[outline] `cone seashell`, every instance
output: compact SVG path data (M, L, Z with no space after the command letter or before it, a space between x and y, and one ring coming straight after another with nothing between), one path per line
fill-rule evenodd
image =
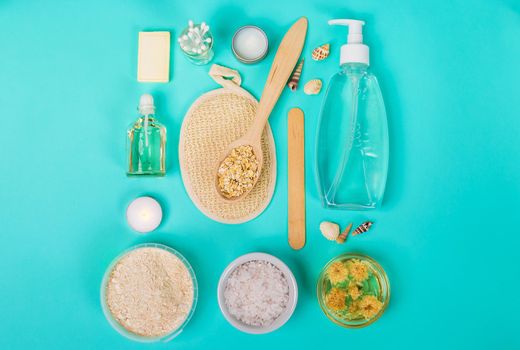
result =
M338 224L331 222L325 221L320 224L320 230L323 236L327 239L332 241L336 240L340 233L340 229Z
M310 95L316 95L320 93L322 86L322 81L319 79L314 79L309 81L305 84L304 89L305 94Z
M315 48L312 52L312 58L317 61L319 61L323 60L329 56L330 50L330 44L328 43Z
M373 222L368 221L363 223L354 230L352 234L353 236L361 234L367 232L370 228L372 226Z
M350 231L352 227L352 223L350 223L340 235L336 238L336 242L340 244L346 243L345 242Z
M287 85L293 91L297 90L298 85L301 75L304 62L303 58L298 64L294 71L293 72Z

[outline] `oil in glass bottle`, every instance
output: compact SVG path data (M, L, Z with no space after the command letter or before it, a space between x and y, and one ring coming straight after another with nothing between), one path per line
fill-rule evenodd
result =
M148 94L143 94L140 99L140 103L138 108L139 116L137 120L128 127L127 134L128 160L127 176L133 176L147 175L152 176L164 176L166 171L166 129L157 119L155 115L155 107L153 97Z

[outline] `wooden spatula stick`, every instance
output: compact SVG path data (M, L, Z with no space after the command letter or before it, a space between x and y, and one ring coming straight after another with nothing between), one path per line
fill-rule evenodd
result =
M303 248L306 240L306 232L305 223L306 219L305 208L305 167L304 144L304 115L301 109L294 108L289 111L288 120L288 235L289 243L292 248L296 250Z

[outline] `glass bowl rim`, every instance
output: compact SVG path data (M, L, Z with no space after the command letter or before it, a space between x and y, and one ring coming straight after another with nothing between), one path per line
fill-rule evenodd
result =
M251 252L239 256L229 263L221 274L218 284L217 291L217 299L221 313L228 322L230 324L237 329L245 333L254 334L265 334L273 332L281 327L289 321L294 312L298 302L298 285L295 276L289 267L280 259L273 255L262 252ZM251 261L265 261L270 263L279 269L285 276L289 286L289 302L286 309L282 313L272 324L262 327L257 327L248 325L240 321L230 314L225 303L224 291L227 280L233 271L240 266Z
M322 269L319 274L316 286L316 292L319 304L322 311L332 322L345 328L363 328L373 323L379 319L387 309L391 295L390 283L387 274L381 265L374 259L367 255L359 253L342 253L329 260ZM382 278L382 282L386 287L387 291L387 295L383 303L383 305L379 313L374 317L361 324L357 324L353 325L340 322L331 316L329 312L324 305L320 293L321 288L320 285L323 281L327 268L334 262L338 260L351 259L356 259L365 260L371 263Z
M135 341L147 343L160 342L168 342L180 334L193 315L198 301L198 284L195 273L191 265L185 257L178 251L166 245L158 243L142 243L130 247L124 250L113 259L105 271L101 284L100 295L102 310L106 319L112 327L119 333L127 338ZM155 248L164 250L176 256L184 265L187 269L193 284L193 296L192 305L188 314L180 326L168 333L164 335L153 337L149 337L143 336L133 333L122 326L114 317L110 311L106 302L106 290L109 277L113 269L120 260L120 259L132 252L142 248Z

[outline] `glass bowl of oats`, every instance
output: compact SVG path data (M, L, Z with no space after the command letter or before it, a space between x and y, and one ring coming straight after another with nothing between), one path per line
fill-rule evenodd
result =
M390 287L387 275L381 266L373 259L364 255L352 253L346 253L336 257L327 263L319 275L317 286L317 294L320 307L327 317L335 323L345 328L359 328L367 326L376 321L386 310L390 297Z
M189 263L179 252L165 245L153 243L148 243L135 246L125 251L113 260L106 271L101 286L101 305L106 318L112 327L121 334L130 339L141 342L166 342L179 335L192 316L197 302L198 294L197 281L193 270Z

